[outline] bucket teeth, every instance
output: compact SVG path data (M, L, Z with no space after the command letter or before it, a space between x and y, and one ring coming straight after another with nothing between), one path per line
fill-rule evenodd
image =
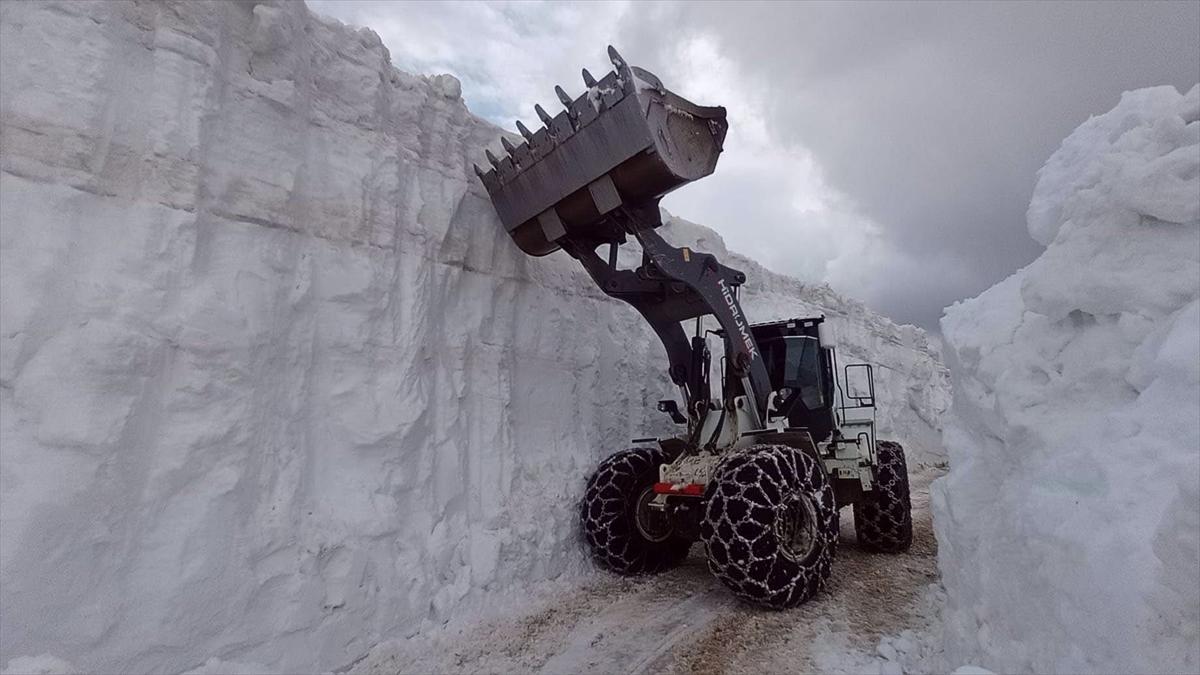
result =
M615 48L610 44L607 49L608 55L615 69L619 72L626 66L625 62Z
M539 118L544 126L550 128L552 121L552 119L540 105L541 104L535 104L535 110Z
M510 156L513 155L515 148L511 142L505 137L501 137L501 143L505 150Z
M626 62L613 46L608 45L608 53L610 60L613 64L617 78L617 86L626 94L634 93L635 89L631 70Z
M555 88L555 92L561 103L565 107L569 110L572 103L572 100L560 86L556 85Z
M597 83L596 79L594 78L586 68L582 68L582 75L585 85L589 88L595 87Z
M494 168L498 169L500 163L496 156L489 149L485 149L485 153L486 157L489 162Z
M567 116L573 131L577 131L580 125L577 112L573 107L573 101L560 86L556 85L555 92L561 103L566 109Z
M533 134L529 130L520 120L516 121L516 126L518 130L524 138L528 141L532 139Z

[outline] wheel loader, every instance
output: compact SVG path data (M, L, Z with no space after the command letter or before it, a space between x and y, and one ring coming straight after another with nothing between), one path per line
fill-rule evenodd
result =
M517 121L523 143L501 138L504 157L485 150L490 169L475 168L507 233L524 253L539 257L561 250L579 262L605 294L628 303L646 319L666 349L669 377L680 397L658 402L658 408L681 428L677 436L636 439L633 447L607 457L588 482L581 506L582 529L595 561L617 574L654 574L682 563L696 539L703 542L710 570L738 596L770 608L792 608L813 597L828 581L839 538L839 508L852 504L858 545L877 552L903 552L911 545L912 529L907 470L901 445L876 439L874 380L870 364L838 364L828 325L821 316L751 324L742 308L739 291L747 276L701 251L671 245L656 231L662 224L659 202L666 193L713 173L728 129L725 108L698 106L665 88L657 76L629 64L609 46L613 70L598 80L583 69L585 92L574 98L555 87L564 109L553 116L535 105L542 126L533 132ZM620 269L617 252L631 238L641 249L641 263L634 269Z

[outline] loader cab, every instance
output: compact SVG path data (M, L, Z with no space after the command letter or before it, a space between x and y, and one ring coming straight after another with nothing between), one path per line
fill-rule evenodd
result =
M787 388L790 392L776 404L776 415L787 418L789 427L806 427L815 441L819 442L828 438L835 427L834 405L836 384L832 346L822 344L819 326L823 321L823 317L775 322L752 326L751 330L758 344L768 371L773 391Z

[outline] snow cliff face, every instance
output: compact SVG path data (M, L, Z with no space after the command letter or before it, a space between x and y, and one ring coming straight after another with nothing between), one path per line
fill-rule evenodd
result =
M199 666L212 656L294 672L341 667L384 636L409 635L534 581L590 570L576 533L575 503L594 464L635 437L670 429L652 403L669 394L663 350L632 309L601 296L577 264L562 255L530 260L512 246L469 167L500 132L467 112L453 77L417 77L394 70L376 34L314 17L299 3L0 3L0 189L0 460L0 661L50 652L96 672L177 671ZM892 324L822 288L807 287L731 255L750 276L749 313L757 320L824 311L841 326L848 354L878 363L884 431L935 459L938 413L947 405L946 374L920 331ZM720 239L703 228L677 222L666 237L725 253Z
M948 598L945 627L948 663L974 662L1000 672L1196 672L1200 667L1200 200L1200 86L1183 96L1169 86L1126 93L1115 109L1080 126L1042 168L1028 214L1029 232L1048 249L1035 262L976 298L949 307L942 322L950 365L955 373L954 415L945 436L951 459L951 474L935 484L934 507L941 568Z

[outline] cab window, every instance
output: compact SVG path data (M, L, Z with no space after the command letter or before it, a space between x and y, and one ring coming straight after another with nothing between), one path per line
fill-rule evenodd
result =
M807 409L816 410L824 406L824 392L819 341L813 336L786 336L768 342L764 347L773 386L777 388L787 387L798 392L800 400Z

